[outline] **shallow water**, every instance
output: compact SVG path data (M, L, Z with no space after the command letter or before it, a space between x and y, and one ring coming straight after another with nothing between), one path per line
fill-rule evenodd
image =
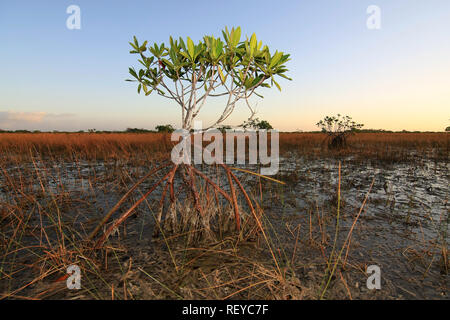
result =
M449 162L437 162L424 159L414 162L387 164L368 159L364 161L349 158L341 159L341 228L345 236L368 193L367 202L363 209L355 232L353 244L356 248L351 253L354 259L364 264L370 263L380 265L384 276L383 284L392 288L383 298L446 298L448 293L448 275L443 275L439 263L439 245L446 243L449 247ZM18 184L28 185L24 188L25 194L37 194L43 190L52 196L65 195L69 198L83 201L89 205L66 209L62 206L63 215L76 217L76 223L80 224L93 218L101 218L139 178L151 169L150 164L137 166L126 162L37 162L33 164L6 168L7 176ZM280 158L280 172L274 177L287 183L284 187L270 181L265 184L264 204L266 216L272 216L274 225L280 232L280 237L285 237L285 242L292 246L292 240L283 234L286 223L303 223L302 232L307 233L307 223L310 212L325 212L334 220L336 208L339 177L338 172L339 162L334 159L309 159L296 155ZM139 235L139 239L151 238L153 214L148 207L141 205L138 209L140 214L127 225L130 235ZM13 193L4 173L0 177L0 201L6 204L14 204L23 195ZM239 171L234 173L249 185L255 185L259 178ZM145 181L137 190L144 193L156 180ZM159 199L162 190L158 189L150 196L149 201ZM131 198L113 218L134 202L137 198ZM298 253L306 262L306 247L304 251ZM240 166L249 170L257 170L256 166ZM49 201L44 197L38 200L44 205ZM414 258L419 252L426 258ZM32 219L39 221L38 213ZM224 181L223 188L228 188Z

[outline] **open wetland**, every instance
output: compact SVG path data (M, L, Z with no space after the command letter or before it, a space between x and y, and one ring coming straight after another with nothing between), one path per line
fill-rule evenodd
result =
M170 202L172 185L157 185L152 193L145 194L166 176L171 177L170 167L164 168L147 177L148 173L163 164L164 152L143 152L144 146L131 156L134 145L114 149L98 147L96 157L78 151L68 158L65 151L47 148L47 152L36 152L38 145L25 154L12 149L2 157L0 180L0 298L53 299L390 299L448 299L449 183L448 140L430 152L400 151L381 156L385 148L377 148L378 156L359 156L353 152L331 154L320 149L320 142L315 146L292 146L293 137L289 136L280 142L289 145L280 158L280 171L271 180L238 170L258 171L256 166L239 166L232 170L253 203L253 212L243 194L228 185L226 172L215 166L197 166L196 191L198 202L191 203L182 188L183 170L172 174L174 203ZM81 273L81 290L67 290L67 267L77 265ZM201 208L198 220L208 216L211 222L207 231L200 228L201 224L182 220L183 212L192 212L197 205ZM234 208L218 188L229 194L235 193L242 224L236 228ZM380 288L370 288L370 270L374 265L380 272ZM99 155L106 150L115 150L112 156ZM411 155L403 159L398 158L399 153ZM110 218L100 223L109 212ZM256 215L258 224L252 224Z

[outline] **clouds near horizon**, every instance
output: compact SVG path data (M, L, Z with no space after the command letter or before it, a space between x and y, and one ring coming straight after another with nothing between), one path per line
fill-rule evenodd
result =
M77 115L70 113L65 113L57 114L40 111L29 112L19 111L7 110L5 111L0 111L0 129L9 130L23 129L32 130L47 130L53 127L60 127L57 122L59 122L74 118Z

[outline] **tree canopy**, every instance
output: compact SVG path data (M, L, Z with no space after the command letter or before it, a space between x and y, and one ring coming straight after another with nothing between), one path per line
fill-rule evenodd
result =
M259 93L255 91L259 88L276 86L281 91L281 87L276 78L281 77L292 80L284 74L288 71L285 64L289 59L289 54L277 51L271 53L267 45L263 45L262 41L258 41L255 34L241 41L241 30L238 26L230 31L226 28L222 32L223 38L211 36L205 36L197 44L188 36L185 42L181 37L177 40L170 37L168 47L164 43L148 46L148 40L140 44L135 36L130 44L132 48L130 53L139 55L140 69L129 68L129 72L133 78L126 80L137 82L137 91L146 95L154 93L158 94L174 101L181 107L182 115L182 128L188 130L192 128L193 122L205 104L208 97L227 97L225 106L216 121L208 127L215 127L227 119L234 110L237 102L241 100L245 101L251 113L250 119L256 112L248 100L253 95L264 97Z

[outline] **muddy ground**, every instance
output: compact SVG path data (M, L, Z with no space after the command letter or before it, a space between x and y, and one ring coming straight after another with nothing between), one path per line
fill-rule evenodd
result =
M357 216L344 266L340 263L331 276L327 269L336 231L337 210L338 170L339 161L335 159L306 159L294 154L280 160L280 172L276 177L287 185L263 181L260 187L258 178L239 172L239 176L263 209L263 220L267 236L238 243L233 236L224 236L195 245L187 244L182 237L152 237L155 224L154 219L161 190L155 191L107 241L104 249L93 253L89 251L91 244L83 241L99 220L120 198L132 184L149 169L145 164L133 167L125 163L80 162L76 163L44 162L30 165L30 175L13 166L7 168L8 177L23 185L26 192L15 192L3 174L1 197L3 208L14 208L20 204L28 220L19 240L10 241L15 230L8 221L14 221L9 215L0 222L4 253L1 259L0 294L5 298L70 299L315 299L322 297L328 299L448 299L449 277L445 251L449 245L449 213L448 200L449 162L423 160L401 163L383 163L372 160L341 159L341 172L338 239L335 252L340 251ZM50 208L56 202L61 219L71 226L76 248L55 263L55 254L46 255L57 251L58 239L49 228L49 239L44 246L43 235L37 236L40 225L50 223L38 213ZM66 267L71 261L82 266L82 290L67 290L64 276ZM366 284L368 276L366 270L369 265L378 265L381 271L381 289L369 290ZM141 186L136 194L123 204L114 219L127 209L152 183L148 182ZM36 198L39 206L27 202L26 194L40 194Z

